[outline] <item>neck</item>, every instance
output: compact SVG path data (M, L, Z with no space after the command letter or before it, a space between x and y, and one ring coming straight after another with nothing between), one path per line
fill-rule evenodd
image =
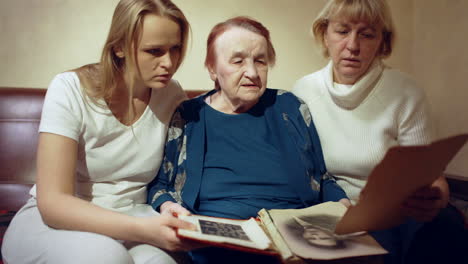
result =
M336 74L335 70L333 68L333 80L335 83L349 85L354 85L357 81L359 78L343 76L338 76L340 75Z
M134 87L134 90L131 95L128 87L125 82L120 82L117 86L114 92L109 100L106 100L107 105L115 117L122 123L126 125L130 125L134 123L143 113L149 103L151 96L152 89L148 88L140 88Z
M150 98L152 89L138 82L137 80L129 81L126 73L124 76L118 83L114 93L111 99L112 102L121 102L126 101L128 102L131 97L131 101L138 102L143 102L147 104ZM130 88L132 85L132 91Z

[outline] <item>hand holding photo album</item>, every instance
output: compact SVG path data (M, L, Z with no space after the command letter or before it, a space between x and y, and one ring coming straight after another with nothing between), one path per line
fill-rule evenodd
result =
M443 174L448 164L468 140L468 134L459 135L436 141L429 145L421 146L402 146L390 148L383 159L372 171L365 186L361 192L359 201L356 205L349 208L338 225L335 231L342 234L363 230L369 231L386 229L402 223L405 219L403 213L400 209L402 204L412 193L421 188L430 184Z
M327 260L363 256L379 255L388 253L365 231L383 230L402 223L405 219L400 209L401 205L414 191L431 183L441 175L450 161L468 139L468 135L464 134L437 141L427 146L402 146L391 148L380 163L372 171L356 205L347 208L339 202L328 202L302 209L285 209L259 210L257 219L238 220L196 215L180 216L181 219L191 222L197 226L196 231L178 229L178 236L198 241L214 246L225 247L262 254L277 255L286 263L300 262L304 259Z
M212 245L230 248L262 254L278 255L286 262L295 262L301 260L298 258L324 260L369 255L385 254L386 252L375 240L364 232L360 232L346 235L338 235L334 233L335 225L346 211L346 207L338 202L328 202L303 209L287 209L261 210L258 215L258 220L252 218L248 220L239 220L202 216L198 215L180 216L181 219L191 222L197 226L197 231L179 229L178 234L182 237L207 242Z

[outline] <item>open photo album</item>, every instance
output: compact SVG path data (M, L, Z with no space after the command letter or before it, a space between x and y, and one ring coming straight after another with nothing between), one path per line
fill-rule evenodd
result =
M420 188L426 186L443 174L448 164L468 139L468 133L436 141L428 146L400 146L391 148L377 166L372 171L357 203L348 208L339 202L328 202L301 209L284 209L260 210L256 218L241 220L228 219L197 215L179 216L183 220L189 221L197 226L197 231L178 229L178 235L183 238L194 240L214 246L224 247L261 254L275 255L281 258L284 263L300 263L304 260L327 260L386 254L386 250L379 245L367 232L386 229L405 222L405 217L400 209L402 203L414 192Z
M191 222L197 226L196 231L178 229L178 236L204 242L213 246L224 247L261 254L278 255L285 263L293 263L305 259L325 260L351 257L383 254L387 253L374 239L365 232L358 232L342 235L335 234L334 229L336 224L346 211L346 207L338 202L329 202L302 209L287 209L261 210L256 219L240 220L228 219L196 215L180 216L181 219Z

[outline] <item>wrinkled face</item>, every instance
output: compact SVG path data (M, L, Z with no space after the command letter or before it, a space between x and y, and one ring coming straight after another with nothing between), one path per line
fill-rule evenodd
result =
M269 63L267 53L267 41L263 36L245 29L237 27L234 27L227 30L216 39L214 44L216 57L214 65L209 69L211 79L218 82L223 97L226 104L230 104L235 108L242 108L243 105L252 106L256 104L266 88Z
M175 72L181 56L181 33L179 25L175 22L165 17L158 16L153 14L149 14L144 17L141 35L141 39L136 51L136 56L137 66L140 72L140 78L137 78L137 83L143 86L157 89L166 87Z
M324 38L326 47L334 65L333 69L334 73L334 81L338 83L347 84L354 84L361 76L365 74L371 64L376 56L382 43L382 27L373 25L360 21L352 21L345 19L334 19L329 22Z

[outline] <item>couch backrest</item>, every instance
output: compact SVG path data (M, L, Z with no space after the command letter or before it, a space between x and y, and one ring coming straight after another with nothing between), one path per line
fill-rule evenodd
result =
M46 89L16 88L0 87L0 195L0 209L14 210L25 202L27 198L27 193L30 187L34 182L36 167L35 159L37 150L38 128ZM25 198L18 200L22 196Z

